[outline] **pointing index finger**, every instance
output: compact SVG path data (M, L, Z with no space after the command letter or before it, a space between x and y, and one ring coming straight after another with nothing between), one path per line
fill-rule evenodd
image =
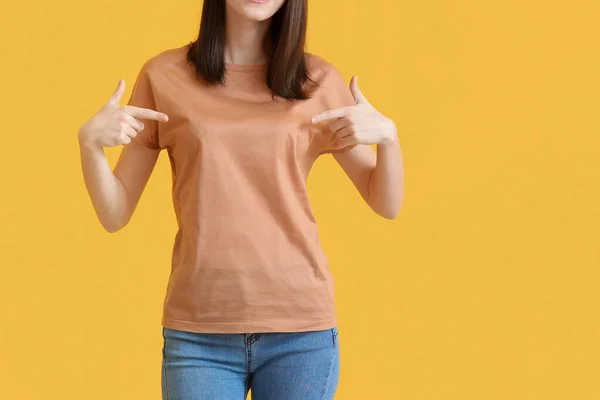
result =
M134 106L126 105L128 106L124 106L124 111L128 114L134 117L142 119L147 119L159 121L164 122L168 121L168 117L166 114L155 111L150 109L142 108Z
M311 122L315 123L320 121L337 118L341 118L347 116L350 108L348 107L343 107L335 109L334 109L323 112L311 118Z

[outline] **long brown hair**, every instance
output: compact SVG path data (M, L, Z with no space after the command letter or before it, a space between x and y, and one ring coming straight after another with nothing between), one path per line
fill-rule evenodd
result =
M288 100L297 99L305 99L309 97L303 84L308 80L312 82L308 75L304 49L306 40L307 20L307 0L286 0L280 9L274 14L263 44L263 48L268 57L266 76L266 81L274 96L279 96ZM225 63L224 59L226 12L226 0L204 0L199 34L197 40L192 42L187 54L187 59L195 66L196 74L210 84L223 84L225 80Z

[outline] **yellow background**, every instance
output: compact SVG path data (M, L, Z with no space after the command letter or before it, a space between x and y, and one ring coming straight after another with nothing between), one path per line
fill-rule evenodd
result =
M600 8L597 1L384 1L310 1L308 50L331 60L348 79L357 73L363 94L379 109L398 123L406 170L406 200L398 220L384 220L369 210L331 156L318 160L308 184L323 242L336 278L342 360L342 374L337 399L488 399L600 399L600 211L599 68ZM122 76L128 84L127 97L142 62L160 51L187 43L196 36L202 2L194 0L2 1L0 16L1 97L0 216L0 385L3 399L160 399L161 315L175 225L170 196L170 174L166 153L162 156L131 224L116 234L105 233L96 219L82 181L76 135L78 127L106 101ZM120 150L112 149L107 153L113 164Z

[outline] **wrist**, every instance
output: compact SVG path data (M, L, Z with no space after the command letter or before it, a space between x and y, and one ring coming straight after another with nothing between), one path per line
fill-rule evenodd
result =
M90 136L89 132L85 126L81 126L78 132L78 141L81 148L88 149L96 149L100 148L91 138L91 134Z
M379 144L386 146L392 146L397 144L398 142L398 138L396 126L394 122L390 119L388 121L388 126L386 130L385 128L385 132L384 136Z

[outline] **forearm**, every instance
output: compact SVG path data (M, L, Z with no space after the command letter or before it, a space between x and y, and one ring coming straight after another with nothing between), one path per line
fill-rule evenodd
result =
M80 139L79 143L80 147L81 165L86 188L97 216L103 227L110 232L115 232L125 225L127 221L126 210L126 191L119 179L114 174L110 167L102 147L95 146L85 142Z
M377 145L377 160L376 165L370 176L368 186L369 199L373 210L383 217L390 219L396 218L400 211L404 197L404 172L402 154L397 136L392 140Z

